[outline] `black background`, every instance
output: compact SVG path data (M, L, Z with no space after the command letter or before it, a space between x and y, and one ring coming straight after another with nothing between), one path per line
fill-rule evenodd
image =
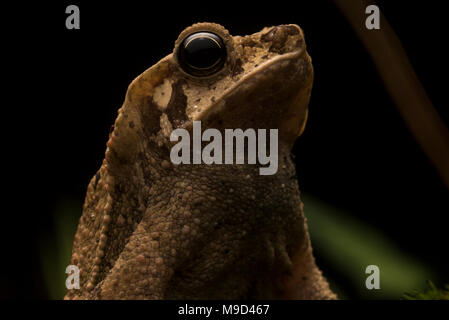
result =
M0 297L47 298L39 262L39 243L44 235L54 232L52 213L60 199L69 196L82 202L89 179L99 167L103 158L109 129L124 98L128 84L143 71L171 52L175 40L183 29L195 22L210 21L222 24L234 35L250 34L270 25L296 23L304 29L309 53L312 57L315 70L315 81L310 104L308 125L304 134L297 142L293 151L296 156L300 189L338 207L346 209L392 238L401 249L425 261L435 269L444 283L449 282L447 252L447 237L448 191L409 132L386 91L368 54L345 19L331 1L213 2L190 2L182 4L170 1L154 2L99 2L75 1L56 4L17 5L3 14L12 17L4 28L8 42L2 49L12 55L3 61L14 69L4 95L13 100L6 109L3 142L4 158L13 162L4 167L4 175L11 174L14 178L3 181L8 184L3 214L2 233L3 252ZM378 1L379 6L398 35L424 87L445 123L449 123L446 93L448 64L447 60L445 14L438 1ZM65 29L65 7L76 3L81 9L81 30ZM324 271L332 274L332 267L321 261L318 253L317 258Z

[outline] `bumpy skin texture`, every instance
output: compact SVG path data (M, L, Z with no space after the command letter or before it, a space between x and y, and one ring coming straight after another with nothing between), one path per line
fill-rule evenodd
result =
M311 60L306 51L302 30L297 25L284 25L268 28L249 36L230 36L222 26L200 22L183 31L176 42L174 52L143 73L131 83L109 139L103 164L89 184L82 214L74 242L71 263L80 267L80 290L68 290L66 299L336 299L314 261L293 163L290 158L290 150L296 138L304 129L313 77ZM169 134L176 128L192 129L192 120L202 120L202 130L216 128L223 132L225 128L279 129L279 161L277 174L259 175L259 165L171 164ZM214 32L223 38L228 54L222 71L208 78L194 78L183 72L176 59L176 53L183 38L192 32L205 30Z

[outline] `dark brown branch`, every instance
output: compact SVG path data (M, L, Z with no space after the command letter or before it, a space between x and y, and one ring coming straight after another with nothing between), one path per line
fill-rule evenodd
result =
M375 64L380 76L410 131L439 174L445 184L449 189L449 133L422 86L411 65L405 51L396 35L383 15L381 14L379 30L368 30L365 26L365 9L370 3L364 0L351 1L343 0L333 0L347 19L370 54Z

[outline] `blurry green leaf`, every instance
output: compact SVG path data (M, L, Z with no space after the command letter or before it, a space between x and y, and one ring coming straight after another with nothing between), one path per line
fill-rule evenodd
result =
M427 279L431 279L433 275L429 268L399 249L377 230L357 220L348 214L324 203L306 193L303 197L305 214L307 218L312 242L315 250L335 267L336 271L343 275L346 279L350 279L352 288L359 293L361 298L392 299L399 299L403 293L424 287ZM368 276L365 272L367 265L377 265L380 270L380 289L367 290L365 281Z
M431 281L428 281L428 287L425 292L421 292L415 291L411 293L406 293L403 295L403 299L410 300L449 300L449 285L445 285L445 289L440 289L435 286Z
M54 212L54 221L55 233L47 236L41 244L41 259L43 274L47 288L49 299L62 299L66 292L65 281L67 277L65 271L70 261L73 239L81 212L82 205L78 201L69 199L63 199L57 206Z

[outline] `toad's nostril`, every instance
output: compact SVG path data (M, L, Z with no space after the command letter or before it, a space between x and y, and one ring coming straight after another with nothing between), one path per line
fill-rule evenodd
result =
M278 29L278 27L274 27L271 29L266 33L261 36L261 41L267 42L271 42L272 41L276 38Z

